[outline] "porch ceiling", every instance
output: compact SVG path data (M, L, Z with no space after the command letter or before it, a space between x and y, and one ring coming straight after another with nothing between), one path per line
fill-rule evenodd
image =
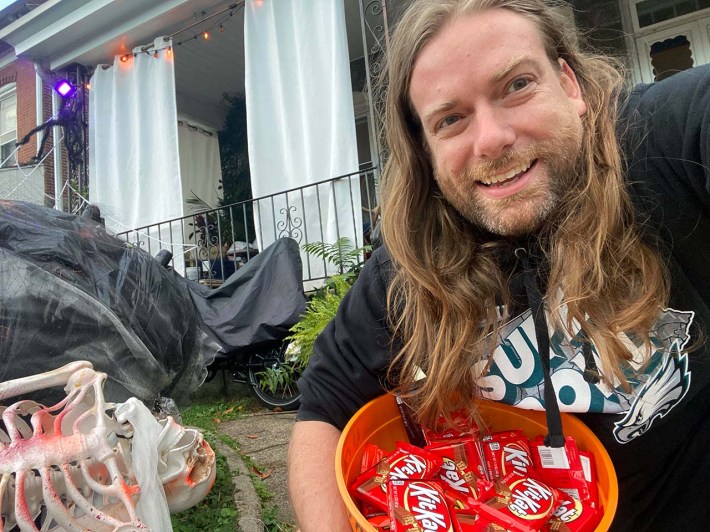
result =
M38 61L46 68L56 72L76 62L92 69L99 64L112 64L114 56L130 52L133 48L152 43L156 37L173 34L240 1L234 0L151 0L147 2L104 0L49 0L0 31L0 39L15 47L16 56ZM224 32L213 30L207 43L202 37L191 39L198 33L219 23L228 12L214 17L177 34L173 38L175 52L175 71L178 112L190 120L215 129L222 129L228 108L223 99L223 93L244 93L243 8L223 22ZM360 33L360 9L358 0L344 0L351 58L363 57L362 39Z

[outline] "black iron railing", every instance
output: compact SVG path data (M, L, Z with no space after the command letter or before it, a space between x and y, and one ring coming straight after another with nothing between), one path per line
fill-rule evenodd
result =
M168 249L173 255L172 266L189 278L198 279L207 284L219 284L267 245L280 237L293 237L300 245L316 242L332 243L344 236L357 248L366 245L369 232L375 225L377 214L376 184L378 177L378 168L370 167L357 172L210 210L201 210L189 215L119 233L118 237L155 255L162 249ZM321 280L333 271L323 260L302 254L304 282Z

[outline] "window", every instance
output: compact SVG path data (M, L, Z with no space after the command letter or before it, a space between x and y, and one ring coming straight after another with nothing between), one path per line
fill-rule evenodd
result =
M639 28L643 28L655 24L669 20L707 8L710 8L710 0L642 0L636 3L635 8Z
M17 135L17 101L16 97L15 84L12 83L0 88L0 164L5 167L14 165L16 161L15 154Z
M661 41L657 41L652 44L650 48L650 55L654 76L654 81L659 81L668 77L676 73L694 67L694 60L691 48L691 44L686 35L681 34L672 38Z

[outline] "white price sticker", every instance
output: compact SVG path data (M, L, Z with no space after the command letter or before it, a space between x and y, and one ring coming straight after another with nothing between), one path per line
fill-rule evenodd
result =
M541 464L543 468L564 469L570 469L570 464L567 455L565 447L548 447L540 445L538 449Z

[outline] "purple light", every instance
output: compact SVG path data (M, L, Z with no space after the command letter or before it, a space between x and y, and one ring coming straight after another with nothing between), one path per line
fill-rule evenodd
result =
M55 86L55 90L63 97L68 97L72 95L77 90L74 86L66 80L59 80Z

